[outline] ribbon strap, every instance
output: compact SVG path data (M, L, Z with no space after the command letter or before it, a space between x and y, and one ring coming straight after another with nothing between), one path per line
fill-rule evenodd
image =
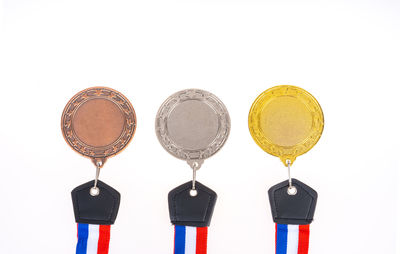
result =
M78 241L76 249L76 254L108 254L110 237L110 231L111 225L104 225L84 224L78 223Z
M185 226L175 225L174 253L175 254L207 254L207 241L208 227L199 227Z
M309 235L310 231L309 226L311 225L296 225L276 224L276 254L307 254L309 245Z

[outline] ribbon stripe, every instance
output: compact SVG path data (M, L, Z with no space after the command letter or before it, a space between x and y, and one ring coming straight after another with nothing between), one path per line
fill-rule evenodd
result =
M294 225L276 224L276 254L307 254L309 245L309 225Z
M76 254L108 254L110 237L110 225L105 225L83 224L78 223L78 241L76 249Z
M175 225L174 249L174 254L207 254L207 239L208 227L197 227L185 226Z

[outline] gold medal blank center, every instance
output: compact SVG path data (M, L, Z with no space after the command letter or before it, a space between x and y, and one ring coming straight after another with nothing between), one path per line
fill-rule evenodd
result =
M188 100L176 106L169 115L167 123L168 135L175 144L186 149L193 150L206 149L214 140L218 132L219 123L217 114L209 105L201 101L195 100Z
M303 142L308 138L312 129L312 114L305 104L300 100L296 98L288 96L282 96L273 99L265 105L261 113L260 124L263 134L270 142L276 145L289 147L294 146Z
M79 107L73 118L73 128L78 138L87 145L94 147L101 147L109 145L116 141L123 131L124 125L124 117L118 106L110 100L99 98L101 99L95 99L89 100Z

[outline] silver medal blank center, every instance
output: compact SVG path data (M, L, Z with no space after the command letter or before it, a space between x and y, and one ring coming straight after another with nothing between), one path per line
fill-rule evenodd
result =
M202 150L207 148L215 139L219 130L219 121L217 112L208 104L204 101L193 99L191 100L187 100L176 105L170 113L167 120L167 125L168 135L175 144L190 150Z

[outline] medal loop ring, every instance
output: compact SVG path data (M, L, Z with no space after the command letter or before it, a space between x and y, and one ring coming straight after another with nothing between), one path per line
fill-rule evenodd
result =
M199 168L200 170L201 165L200 163L195 161L191 165L192 170L193 170L192 187L191 192L191 196L195 196L197 195L196 186L196 173Z
M288 170L288 178L289 186L287 190L288 195L296 195L297 193L297 189L296 187L292 185L291 168L291 162L290 160L286 160L286 162Z
M100 190L97 186L98 181L100 173L100 171L102 164L101 162L97 162L96 165L96 173L94 182L94 186L90 189L90 195L93 196L98 196L100 194Z

